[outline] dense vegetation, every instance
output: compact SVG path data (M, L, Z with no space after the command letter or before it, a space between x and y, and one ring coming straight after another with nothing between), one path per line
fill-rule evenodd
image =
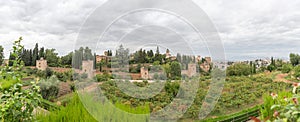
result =
M252 77L234 77L228 78L223 91L222 95L210 116L216 116L222 115L229 114L238 110L256 105L261 103L261 98L264 93L269 94L274 91L280 91L288 89L290 87L288 84L277 82L273 82L272 78L266 78L258 76ZM107 97L111 100L116 102L119 101L123 103L130 103L131 106L143 105L146 103L150 103L150 111L157 111L163 108L171 102L173 97L177 95L180 82L167 82L163 90L157 95L150 99L137 99L129 96L120 91L120 90L116 85L114 81L104 82L101 86L102 90L104 90ZM198 116L200 108L203 103L202 102L206 94L208 87L210 83L210 78L202 79L199 85L201 89L199 89L193 105L190 107L184 116L184 118L192 118L196 119ZM142 87L148 84L144 82L142 83L134 83Z

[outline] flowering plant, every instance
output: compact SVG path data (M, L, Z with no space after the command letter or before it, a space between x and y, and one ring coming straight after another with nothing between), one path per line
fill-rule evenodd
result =
M300 95L296 92L298 88L300 85L299 83L293 83L293 88L292 93L294 94L290 97L285 97L282 99L275 98L276 94L271 94L272 98L279 101L284 101L284 104L281 103L283 102L277 102L280 104L276 104L271 107L271 110L274 110L273 117L276 119L273 121L282 122L296 122L300 121L300 106L298 100L299 102Z

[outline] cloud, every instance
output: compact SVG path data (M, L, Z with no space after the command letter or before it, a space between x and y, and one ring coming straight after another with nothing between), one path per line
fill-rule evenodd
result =
M274 56L281 58L287 58L290 52L295 52L300 53L297 48L300 44L300 37L299 33L300 23L300 13L299 8L300 2L291 0L268 0L264 1L256 0L245 0L241 1L237 0L230 1L220 0L213 0L211 1L195 1L208 15L212 20L218 29L225 46L227 57L230 59L241 59L258 58Z
M10 1L0 1L0 45L4 45L6 58L8 58L9 50L12 45L12 41L16 39L20 36L23 36L24 42L26 48L33 48L35 42L47 48L55 48L61 56L66 54L79 46L91 46L99 54L106 49L113 49L117 46L116 40L127 34L123 41L131 42L138 41L143 43L150 42L157 39L172 40L167 46L176 50L185 49L188 47L182 48L187 45L181 42L185 39L189 40L192 48L196 49L196 53L202 55L210 55L203 40L198 38L191 28L174 16L157 12L139 13L133 14L124 17L113 24L104 38L99 42L101 34L97 29L106 27L105 23L111 22L111 19L117 15L118 11L97 11L96 8L106 1L102 0L67 0L63 1L57 0L48 1L44 0L12 0ZM263 1L259 0L234 0L230 1L220 0L194 0L195 3L203 9L215 25L224 44L226 56L228 60L238 60L260 58L272 56L282 58L286 58L290 52L300 53L298 48L300 44L300 9L299 11L300 1L290 0L267 0ZM156 6L157 2L149 0L143 3L132 3L128 4L118 3L112 7L127 8L137 5L151 5ZM155 26L142 26L149 23ZM127 43L131 46L135 43ZM197 13L191 13L192 16ZM198 18L200 22L202 18ZM81 28L83 24L84 28Z

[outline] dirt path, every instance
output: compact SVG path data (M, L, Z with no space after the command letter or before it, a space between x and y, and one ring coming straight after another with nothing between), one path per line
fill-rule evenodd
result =
M289 75L286 73L284 74L280 74L276 75L276 76L274 81L277 82L282 82L289 83L293 83L293 82L286 79L284 78Z

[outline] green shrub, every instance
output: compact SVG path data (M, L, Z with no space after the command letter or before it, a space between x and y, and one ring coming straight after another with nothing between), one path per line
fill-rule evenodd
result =
M97 82L102 82L107 81L113 78L112 77L110 74L105 73L101 75L96 75L96 78Z
M51 100L57 97L59 90L59 81L56 76L52 76L48 79L44 80L45 79L41 80L40 81L38 85L40 86L41 90L41 94L44 99Z

